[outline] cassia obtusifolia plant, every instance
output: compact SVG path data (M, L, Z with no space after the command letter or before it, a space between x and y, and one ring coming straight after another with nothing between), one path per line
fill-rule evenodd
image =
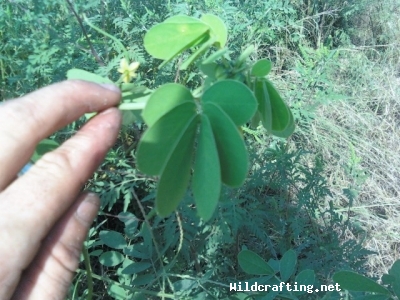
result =
M203 85L193 91L183 85L175 83L167 83L152 91L143 86L138 86L129 82L135 75L137 63L128 64L127 59L123 60L119 71L123 74L118 82L122 92L122 100L119 109L130 111L142 111L141 116L148 127L139 143L137 151L137 164L139 169L146 174L159 177L156 198L156 210L162 216L167 216L175 210L184 196L190 181L198 213L206 221L212 217L218 202L222 183L231 187L240 187L245 181L248 170L248 155L242 135L240 127L251 120L252 126L258 126L260 121L270 134L282 137L288 137L294 132L294 121L292 113L273 85L266 77L271 69L271 62L265 58L253 63L247 62L254 49L251 45L235 60L230 59L226 45L228 34L225 24L217 16L206 14L199 19L182 15L174 16L151 28L144 37L144 46L148 53L155 58L163 60L160 68L187 50L191 53L179 66L180 71L195 63L204 75L205 79ZM82 79L102 83L113 83L109 79L78 69L72 69L67 74L68 79Z

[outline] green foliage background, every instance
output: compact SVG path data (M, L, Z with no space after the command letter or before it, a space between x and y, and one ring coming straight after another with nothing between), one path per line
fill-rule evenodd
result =
M195 67L177 74L175 61L159 71L159 61L152 60L143 47L143 35L154 25L177 13L198 17L208 12L219 16L228 25L231 56L235 57L251 43L257 49L251 60L267 58L274 62L273 79L292 109L297 125L296 133L288 140L270 137L262 128L243 128L245 140L251 155L251 170L244 186L237 189L224 188L217 211L209 222L204 223L196 214L191 193L187 193L176 214L164 219L154 215L155 179L144 176L135 167L136 145L145 128L142 123L128 123L123 126L117 143L86 187L101 194L102 210L91 230L86 245L91 265L95 299L245 299L245 293L229 293L229 282L268 281L268 277L246 274L238 262L238 255L244 249L251 249L274 267L290 249L296 254L297 260L288 282L293 282L303 270L314 270L315 285L333 283L332 275L339 270L353 270L378 280L384 272L367 256L375 253L368 243L372 233L357 210L365 199L365 187L374 189L368 180L383 181L382 193L396 195L396 170L390 171L384 158L389 154L364 142L380 134L383 140L398 129L399 103L394 95L399 95L398 87L392 86L393 95L379 101L384 84L372 76L379 71L390 79L398 77L400 29L393 16L399 13L400 3L396 0L378 2L370 0L351 1L333 0L269 0L226 1L210 0L162 1L154 0L142 1L81 0L73 2L74 10L82 17L84 13L92 23L121 40L127 48L130 59L141 63L137 83L153 88L173 80L194 90L203 80ZM59 0L34 0L14 1L0 0L0 53L1 99L17 97L44 86L64 79L67 71L72 68L84 69L117 80L119 76L116 70L123 55L118 44L83 24L97 57L92 50L67 2ZM87 271L82 261L67 299L85 299L89 292ZM364 293L319 293L287 296L307 299L366 299ZM387 271L396 258L400 238L394 227L389 228L392 244L386 246L389 259L382 260ZM61 142L76 132L84 121L80 120L51 137ZM389 127L365 131L365 124L372 123L377 128L379 121L388 121ZM280 299L277 295L251 295L255 299ZM383 205L384 216L389 218L393 215ZM373 211L368 213L370 219L380 214ZM398 297L395 286L390 291ZM398 166L397 157L390 162Z

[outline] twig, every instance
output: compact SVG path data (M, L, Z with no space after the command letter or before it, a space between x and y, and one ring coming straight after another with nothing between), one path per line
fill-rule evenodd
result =
M92 271L90 263L90 258L89 256L87 247L84 245L83 246L83 252L84 260L86 271L87 280L88 290L87 300L91 300L93 295L93 284Z
M83 34L89 45L92 54L98 63L99 65L103 66L105 65L103 61L101 59L94 48L91 42L83 25L82 19L79 16L73 6L70 0L66 0L66 1L76 18L81 28Z

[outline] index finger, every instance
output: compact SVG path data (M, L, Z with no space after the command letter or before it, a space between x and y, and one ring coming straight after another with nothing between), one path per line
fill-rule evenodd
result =
M4 102L0 107L0 118L2 125L0 128L0 144L2 148L0 152L0 165L2 170L0 178L0 191L4 189L15 177L18 172L29 159L33 153L38 142L70 123L77 119L85 113L101 111L118 104L120 100L120 92L116 86L108 85L100 85L89 82L77 80L69 80L49 86L29 94L21 98Z

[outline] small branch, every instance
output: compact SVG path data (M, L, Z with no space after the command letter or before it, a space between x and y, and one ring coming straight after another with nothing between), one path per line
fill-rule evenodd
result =
M76 18L81 28L83 34L89 45L92 54L98 63L99 65L103 66L105 65L103 61L101 59L94 48L91 42L83 25L82 19L79 16L73 6L70 0L66 0L66 1Z
M84 260L86 271L87 280L88 288L88 294L86 299L89 300L91 300L93 295L93 284L92 271L90 263L90 258L88 252L88 250L84 244L83 246L83 252Z
M182 62L182 58L180 58L177 64L178 65L174 81L174 83L177 83L179 79L180 73L180 66Z

